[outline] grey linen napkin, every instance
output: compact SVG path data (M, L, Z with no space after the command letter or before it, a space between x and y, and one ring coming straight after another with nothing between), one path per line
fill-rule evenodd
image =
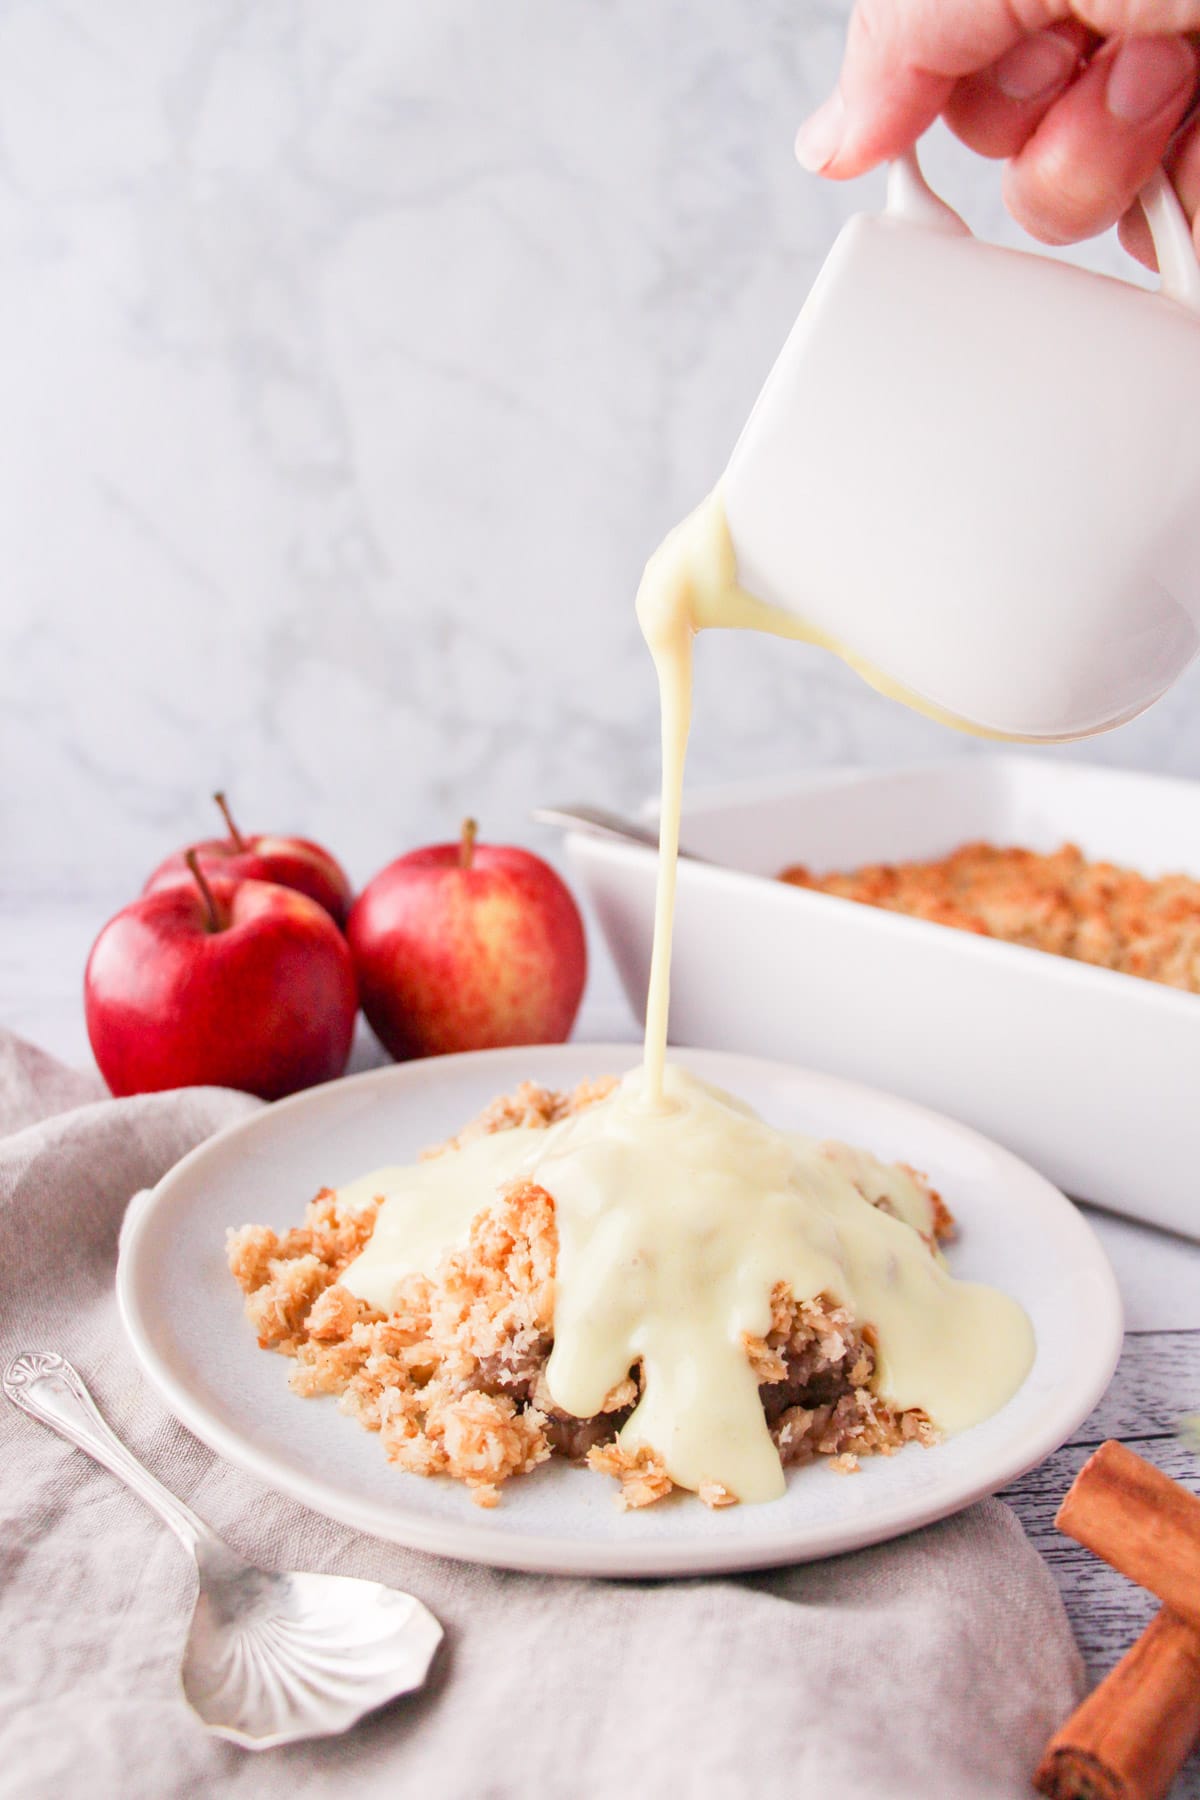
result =
M444 1562L365 1538L271 1493L215 1458L167 1415L139 1375L122 1339L112 1296L118 1229L126 1202L202 1138L257 1106L245 1096L209 1089L85 1104L92 1086L17 1040L0 1039L0 1216L0 1356L26 1348L57 1348L76 1361L109 1421L138 1455L244 1553L268 1563L378 1578L417 1593L443 1621L449 1637L425 1693L377 1714L345 1738L252 1755L207 1737L177 1695L175 1670L192 1595L189 1568L175 1541L109 1473L0 1401L0 1796L162 1799L218 1793L265 1800L295 1796L560 1797L661 1793L710 1798L838 1796L850 1800L1024 1800L1040 1747L1081 1694L1081 1668L1053 1582L1010 1510L995 1500L889 1545L818 1565L737 1578L629 1584L525 1576Z

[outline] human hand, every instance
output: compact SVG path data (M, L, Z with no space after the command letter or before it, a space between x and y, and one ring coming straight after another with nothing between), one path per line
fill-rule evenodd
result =
M838 88L797 134L797 157L806 168L838 179L856 176L909 148L939 114L963 142L985 156L1008 158L1003 194L1010 212L1032 235L1052 244L1075 242L1120 222L1121 241L1140 261L1155 267L1149 232L1135 198L1160 163L1165 163L1196 234L1200 202L1200 122L1186 121L1200 79L1200 54L1188 33L1200 33L1200 0L855 0Z

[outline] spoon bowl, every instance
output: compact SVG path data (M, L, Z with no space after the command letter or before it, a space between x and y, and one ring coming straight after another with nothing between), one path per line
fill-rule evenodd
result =
M180 1673L185 1698L211 1731L246 1748L265 1749L302 1738L340 1733L374 1708L421 1686L443 1632L430 1613L413 1597L372 1581L310 1573L271 1574L232 1557L225 1566L201 1557L199 1588Z

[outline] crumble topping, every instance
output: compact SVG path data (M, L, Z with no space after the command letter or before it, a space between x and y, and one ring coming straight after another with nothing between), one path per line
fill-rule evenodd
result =
M289 1383L300 1396L337 1395L341 1409L379 1437L388 1460L411 1473L449 1476L465 1483L478 1505L495 1506L502 1483L559 1454L617 1478L622 1508L644 1507L668 1496L674 1485L660 1457L647 1446L625 1451L615 1439L640 1397L643 1373L637 1365L609 1392L595 1417L579 1419L555 1407L544 1375L552 1344L558 1238L553 1197L526 1179L513 1183L480 1207L464 1242L445 1254L432 1275L410 1274L399 1280L387 1316L351 1294L337 1279L372 1235L381 1198L343 1208L335 1191L323 1188L309 1204L303 1224L281 1235L255 1224L228 1233L228 1260L261 1345L295 1360ZM773 1288L767 1334L743 1339L773 1441L785 1466L825 1456L840 1473L854 1470L861 1454L890 1454L909 1442L933 1443L938 1433L923 1411L892 1409L869 1387L876 1363L871 1329L824 1297L797 1301L785 1283ZM500 1130L548 1126L606 1097L615 1083L601 1080L562 1094L528 1083L492 1104L456 1137L426 1154L436 1155ZM917 1172L906 1170L930 1203L933 1225L929 1250L952 1233L953 1219L939 1196ZM718 1481L705 1481L698 1495L712 1509L734 1504L738 1498Z
M786 868L780 878L783 882L1148 979L1183 990L1200 992L1200 881L1180 873L1152 879L1108 862L1088 862L1079 847L1067 843L1051 855L975 842L938 859L897 864L878 864L818 877L801 864Z

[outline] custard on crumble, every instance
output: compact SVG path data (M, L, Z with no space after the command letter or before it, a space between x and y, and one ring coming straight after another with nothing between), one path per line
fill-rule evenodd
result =
M445 1253L432 1273L403 1276L386 1315L351 1294L338 1278L370 1240L380 1201L343 1209L336 1191L324 1188L309 1204L303 1223L280 1236L266 1226L250 1225L229 1233L228 1258L260 1345L294 1359L290 1385L300 1396L337 1395L343 1410L379 1436L387 1458L404 1471L462 1480L482 1507L496 1504L500 1484L557 1455L618 1478L620 1505L639 1508L667 1496L674 1484L653 1449L622 1450L615 1439L642 1392L641 1366L632 1366L592 1418L571 1417L555 1405L544 1374L553 1343L557 1235L553 1197L532 1181L517 1181L493 1196L483 1195L465 1241ZM938 1434L924 1411L891 1407L871 1388L876 1359L870 1327L824 1297L797 1301L782 1282L771 1293L771 1320L765 1336L742 1338L772 1439L785 1466L825 1456L840 1471L853 1470L862 1454L890 1454L910 1441L935 1442ZM493 1104L435 1156L493 1132L551 1125L604 1099L614 1085L605 1080L562 1093L527 1084ZM927 1181L906 1169L929 1201L928 1253L952 1233L953 1218ZM698 1490L709 1507L731 1504L737 1497L713 1481ZM887 1197L863 1193L871 1203L888 1211Z

